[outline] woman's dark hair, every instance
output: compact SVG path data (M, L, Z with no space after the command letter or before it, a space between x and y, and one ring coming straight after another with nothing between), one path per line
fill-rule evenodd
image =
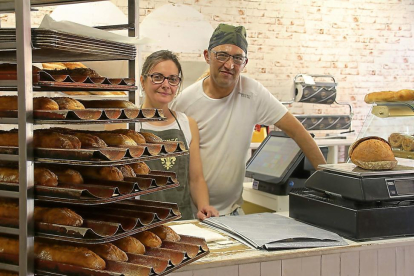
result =
M168 50L161 50L154 52L147 57L142 67L142 71L141 74L146 80L148 74L152 68L162 61L166 61L170 60L174 62L178 69L178 75L180 76L181 80L178 91L180 90L184 79L182 68L177 56L175 54Z

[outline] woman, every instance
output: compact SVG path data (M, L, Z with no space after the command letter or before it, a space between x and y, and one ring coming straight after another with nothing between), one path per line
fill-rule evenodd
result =
M184 114L179 112L173 112L168 108L168 104L172 101L180 87L183 75L181 66L175 54L166 50L162 50L153 53L146 59L143 65L140 81L142 88L145 93L145 98L142 108L153 108L162 109L166 118L164 121L145 122L141 123L141 132L152 132L164 140L173 141L183 141L191 154L182 156L165 158L146 162L152 170L164 170L174 171L177 175L180 186L174 189L162 191L140 197L146 199L177 203L183 219L192 219L194 218L191 206L191 199L197 209L197 218L202 220L212 216L218 216L218 211L213 207L209 205L209 199L207 185L204 179L203 174L199 150L199 134L197 125L195 121Z

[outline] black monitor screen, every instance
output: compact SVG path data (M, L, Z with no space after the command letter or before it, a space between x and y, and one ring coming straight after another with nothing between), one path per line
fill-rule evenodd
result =
M278 134L270 134L262 143L247 163L246 172L246 176L256 179L271 182L277 183L288 177L287 173L291 172L293 166L297 166L298 162L303 158L303 154L301 150L294 140L288 137L281 135L280 132L275 132Z

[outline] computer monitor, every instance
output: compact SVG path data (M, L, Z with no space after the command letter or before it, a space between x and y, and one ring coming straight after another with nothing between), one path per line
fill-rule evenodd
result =
M258 190L280 195L287 195L295 184L295 183L300 181L296 178L291 178L292 175L304 159L304 155L302 151L293 139L287 136L284 132L278 131L272 131L265 139L247 162L246 169L246 176L254 179L254 184ZM299 184L303 184L305 179ZM304 168L298 168L302 170Z

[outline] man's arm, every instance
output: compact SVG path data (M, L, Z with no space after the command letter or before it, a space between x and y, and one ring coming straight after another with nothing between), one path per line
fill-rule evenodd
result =
M303 126L290 112L288 112L274 125L283 131L297 143L311 163L314 168L317 169L318 165L325 164L327 163L322 153L314 140L307 130Z

